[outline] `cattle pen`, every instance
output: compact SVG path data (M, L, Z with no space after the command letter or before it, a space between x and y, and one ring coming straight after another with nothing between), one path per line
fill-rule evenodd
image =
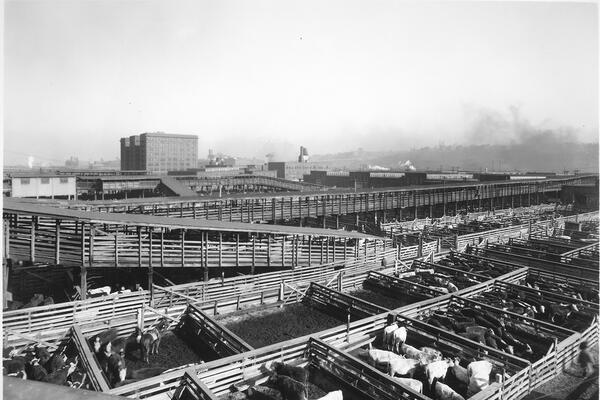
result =
M146 290L4 312L3 318L5 344L21 348L37 342L56 348L67 341L81 360L92 390L120 396L149 399L179 398L184 387L199 398L212 399L242 388L265 383L269 374L264 368L267 361L281 361L302 366L314 373L311 383L316 397L338 387L348 399L426 399L431 395L414 392L367 363L358 355L367 345L380 346L381 333L391 315L398 324L406 327L414 345L434 346L449 355L460 354L463 361L488 355L499 377L473 399L519 399L556 375L577 356L580 343L598 343L598 300L571 297L571 291L587 297L584 287L597 294L598 265L581 261L597 250L597 243L581 245L556 244L560 260L525 257L520 252L527 246L552 246L557 239L553 235L568 218L516 227L511 231L479 232L442 253L439 240L413 246L396 246L391 239L362 234L268 225L239 229L218 221L185 221L165 228L160 216L142 215L125 216L121 222L106 212L93 213L67 209L56 211L52 218L24 205L5 210L5 223L9 228L9 253L32 261L69 262L69 251L79 247L85 268L117 268L119 264L151 269L162 263L166 268L197 263L199 268L224 268L228 265L243 265L250 274L172 285L158 285L150 279ZM188 346L178 351L191 357L169 356L169 341L164 342L165 358L154 358L165 370L157 375L112 388L98 365L89 342L92 337L109 328L117 329L121 338L129 336L137 326L147 330L164 319L170 323L166 337L176 338ZM432 316L467 308L474 309L518 327L530 327L545 340L533 345L534 357L510 353L427 322ZM318 310L325 317L299 333L300 337L280 335L273 339L255 343L245 335L243 320L238 327L233 321L255 311L270 313L300 308ZM585 324L574 327L536 315L528 316L501 308L485 300L503 291L522 303L543 301L555 304L574 304L579 312L592 316ZM454 282L457 290L450 293L426 281L431 274ZM266 267L269 272L253 275L251 268ZM135 369L142 367L138 360L129 366ZM591 214L569 218L594 218Z

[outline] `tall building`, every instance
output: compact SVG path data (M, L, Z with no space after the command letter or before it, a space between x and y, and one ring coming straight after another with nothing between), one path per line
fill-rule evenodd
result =
M121 138L121 170L126 171L139 170L143 170L153 174L165 174L169 171L181 171L197 167L198 153L198 136L194 135L164 134L166 133L155 132L157 133L145 133L124 138Z

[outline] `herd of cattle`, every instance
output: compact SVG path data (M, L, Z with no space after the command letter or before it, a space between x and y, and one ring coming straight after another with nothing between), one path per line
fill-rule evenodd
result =
M169 324L166 319L161 319L153 326L143 331L137 326L129 336L119 337L119 330L111 328L93 336L89 341L93 353L97 360L110 385L116 387L160 374L166 370L162 368L145 368L132 371L128 371L125 359L132 359L136 357L148 364L150 355L158 354L161 339Z
M463 400L487 388L491 382L508 377L486 359L466 359L460 354L451 354L432 347L417 347L407 343L408 334L407 328L389 320L390 323L384 328L381 341L383 349L373 348L370 342L368 349L361 349L357 354L371 365L384 371L400 384L416 392L424 394L439 400Z
M73 351L69 345L63 345L51 355L48 348L36 345L20 351L12 347L3 349L3 375L61 385L65 385L76 388L88 388L87 376L83 368L79 362L78 356L67 356Z

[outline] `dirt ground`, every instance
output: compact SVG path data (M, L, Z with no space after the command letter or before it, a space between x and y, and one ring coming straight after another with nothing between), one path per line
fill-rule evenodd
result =
M149 364L147 364L141 359L141 355L139 350L133 352L127 356L126 361L128 372L144 368L164 368L165 370L189 364L202 362L204 360L182 339L170 331L165 333L161 341L157 355L149 355Z
M407 297L402 299L386 295L385 293L381 293L374 290L368 289L360 289L346 293L348 294L361 299L375 304L389 309L394 309L419 301L411 297Z
M552 380L537 388L524 398L524 400L597 400L599 387L598 372L598 366L596 363L596 374L590 378L586 379L582 377L582 369L576 364L572 362L562 373ZM596 345L591 351L598 356L598 347Z
M306 306L301 303L296 303L279 308L270 308L254 310L246 310L244 314L231 314L216 318L219 322L225 326L253 347L257 348L313 333L341 325L340 321L315 309Z

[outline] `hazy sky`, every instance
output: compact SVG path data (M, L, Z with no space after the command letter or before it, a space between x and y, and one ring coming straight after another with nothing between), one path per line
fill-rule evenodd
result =
M5 2L4 85L4 137L5 163L25 162L28 154L40 161L60 162L74 154L85 160L113 159L119 155L119 137L154 131L200 135L199 155L204 156L210 148L232 154L263 157L265 152L307 146L311 154L350 150L358 148L399 150L416 146L463 141L479 109L509 115L509 108L515 106L534 126L574 128L582 141L598 141L598 11L595 3L499 2L405 2L397 0L264 0L158 1L80 0L52 1L9 0Z

